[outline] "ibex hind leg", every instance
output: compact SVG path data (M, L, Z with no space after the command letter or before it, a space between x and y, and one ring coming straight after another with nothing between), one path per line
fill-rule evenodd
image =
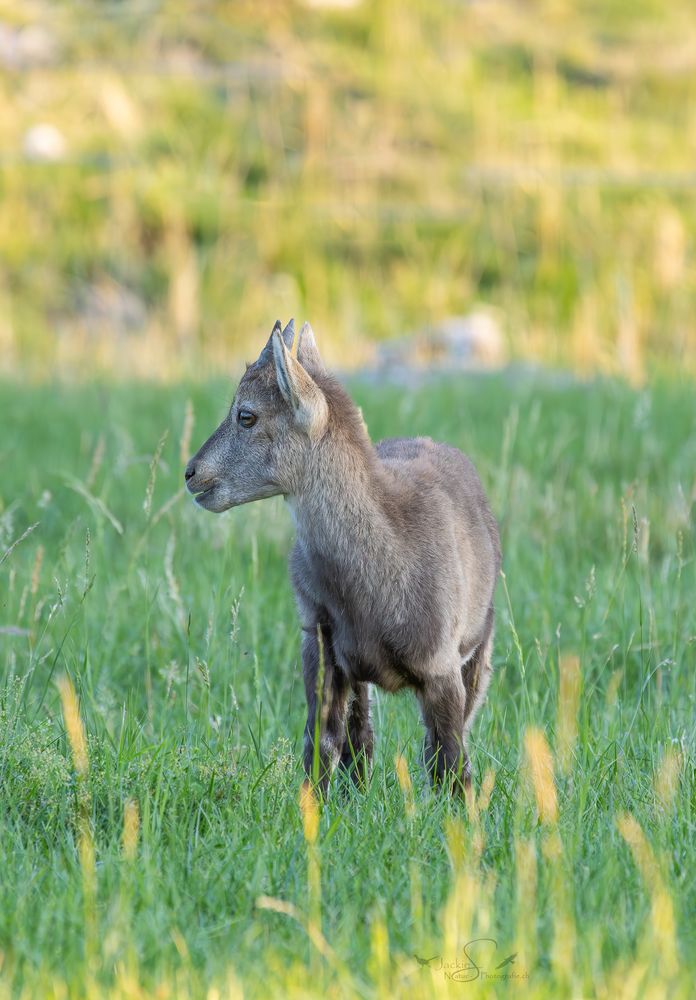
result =
M456 666L450 676L438 678L427 684L419 694L426 733L424 748L425 764L434 785L441 787L460 795L470 783L470 764L465 744L464 727L466 696Z
M466 737L485 698L492 675L492 666L491 657L493 642L493 623L491 614L491 624L486 637L479 645L471 656L462 664L461 672L466 698L466 704L464 718L464 733Z

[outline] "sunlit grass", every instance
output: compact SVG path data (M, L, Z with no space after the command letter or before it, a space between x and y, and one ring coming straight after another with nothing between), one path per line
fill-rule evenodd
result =
M293 529L281 502L264 502L214 519L179 495L183 460L223 413L230 386L0 386L0 408L13 419L0 451L6 473L0 486L0 938L2 990L25 996L450 996L518 989L531 996L689 996L693 979L694 725L693 721L695 404L691 386L657 384L639 391L611 382L581 385L503 375L427 386L415 392L353 387L372 434L427 433L462 446L476 460L502 525L505 583L499 589L494 681L473 735L474 788L458 805L428 791L421 764L422 731L411 698L377 695L375 709L379 752L366 791L336 785L324 806L303 785L300 754L304 696L299 664L299 631L285 564ZM502 984L482 972L513 976Z

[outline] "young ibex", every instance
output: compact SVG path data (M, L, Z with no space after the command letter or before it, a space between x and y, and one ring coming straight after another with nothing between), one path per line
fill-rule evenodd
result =
M188 463L185 482L199 505L216 513L250 501L282 494L291 508L298 532L289 564L303 630L302 655L308 712L304 744L304 767L325 793L333 766L340 764L360 783L367 776L373 749L369 684L391 691L412 687L419 700L426 729L425 759L434 781L460 789L471 780L466 737L490 681L494 616L493 596L501 560L497 526L472 463L456 448L424 438L389 439L373 447L360 411L335 378L324 368L309 324L303 326L293 355L294 326L292 319L283 331L278 321L258 360L246 369L227 417Z

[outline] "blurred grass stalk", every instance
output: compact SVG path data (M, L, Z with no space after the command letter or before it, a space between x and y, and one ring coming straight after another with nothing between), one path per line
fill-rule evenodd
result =
M79 702L72 681L65 675L57 681L60 696L66 733L76 774L78 859L82 875L86 981L88 982L94 973L98 959L99 945L96 904L97 884L95 848L91 820L91 802L88 782L89 776L89 762L86 736L80 713Z

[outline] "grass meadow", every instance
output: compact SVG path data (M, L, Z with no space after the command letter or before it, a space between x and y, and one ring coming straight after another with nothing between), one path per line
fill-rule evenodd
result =
M479 468L502 528L505 572L498 589L494 680L472 737L475 796L458 804L429 790L420 767L421 726L411 697L375 695L378 750L370 787L363 793L334 784L327 805L300 794L303 694L296 618L286 568L292 523L280 500L256 504L216 517L197 509L181 492L183 461L218 422L234 388L226 381L165 387L132 383L1 385L0 594L0 993L27 997L456 996L480 995L690 997L696 965L694 850L696 807L694 751L696 400L691 383L657 381L639 390L612 380L579 381L511 369L508 373L427 384L415 390L352 385L374 438L407 432L433 435L464 448Z
M0 997L65 998L496 996L690 998L696 969L696 537L696 178L696 24L691 0L591 0L587 3L433 0L103 0L99 3L0 0L0 773ZM411 697L375 695L378 756L365 793L335 783L326 805L302 791L300 752L304 713L298 627L286 566L293 530L280 499L214 517L196 508L182 490L184 463L225 413L234 385L220 376L251 358L277 315L311 320L329 365L348 373L373 437L424 434L458 445L475 460L501 525L505 569L498 588L495 677L471 738L475 793L461 803L430 792L420 766L422 729ZM500 329L507 369L435 381L415 372L413 388L377 384L375 345L474 312L485 312Z

